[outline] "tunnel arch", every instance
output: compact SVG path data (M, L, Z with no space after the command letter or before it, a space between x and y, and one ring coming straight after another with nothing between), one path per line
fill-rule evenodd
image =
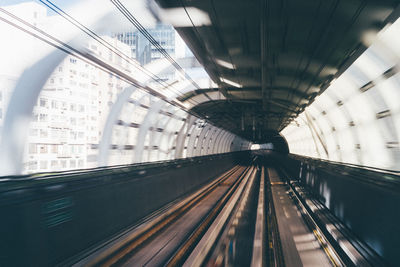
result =
M90 158L95 158L96 164L92 167L136 163L149 160L153 161L228 152L238 149L249 149L250 142L227 131L219 128L207 121L207 126L210 130L210 135L207 140L213 139L214 134L219 133L215 138L214 146L222 145L213 149L190 146L195 144L185 145L188 139L187 135L179 133L178 128L184 130L189 121L188 129L202 125L204 120L190 114L180 102L175 99L177 95L170 97L160 94L146 84L146 80L139 80L134 77L126 75L128 82L115 99L110 100L109 106L111 111L107 117L107 121L100 130L102 134L99 143L90 144L90 150L96 151ZM77 60L87 59L81 55L79 49L87 49L79 46L77 54L69 55L66 50L59 50L59 47L49 45L36 61L20 75L12 92L10 101L5 114L4 126L1 128L0 175L8 175L21 174L24 166L23 158L28 132L23 130L31 121L31 115L45 84L59 65L69 58ZM86 25L95 31L102 31L102 20L111 14L112 10L101 8L95 15L87 17ZM154 99L145 112L143 119L140 123L134 122L122 113L129 103L134 118L137 109L146 106L140 101L144 98ZM68 39L64 45L72 47L77 44L85 41L85 34L75 27L71 32L65 33ZM95 55L90 55L94 67L102 71L109 71ZM234 139L239 141L244 146L228 146ZM127 140L130 131L136 131L137 138ZM116 76L114 71L119 69L112 69L108 74ZM135 94L140 91L142 96L139 100ZM195 142L198 138L199 131L195 131ZM116 133L123 137L115 141ZM178 129L172 129L170 125L176 125ZM96 1L89 1L92 5ZM202 139L200 145L206 140ZM82 4L77 5L82 8Z
M400 52L398 48L400 44L400 20L397 21L379 33L378 37L342 75L332 82L325 92L318 96L312 104L281 132L287 139L292 153L342 162L400 171L398 163L400 159L400 106L398 100L400 96L399 90L400 86L399 66ZM316 147L326 146L327 154L318 154ZM318 125L318 129L315 133L312 129L312 124ZM319 135L319 139L313 135ZM305 131L309 127L310 131Z

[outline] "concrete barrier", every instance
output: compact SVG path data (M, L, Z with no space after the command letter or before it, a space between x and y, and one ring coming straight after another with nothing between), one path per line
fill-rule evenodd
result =
M297 157L280 158L279 161L292 178L299 179L303 185L307 188L341 221L358 237L379 254L388 265L397 266L400 258L399 254L400 248L398 241L400 237L399 225L400 219L400 179L399 175L387 174L371 170L364 170L360 167L355 167L326 162L308 158ZM388 179L384 176L391 177Z
M131 227L150 214L171 202L190 193L235 165L249 159L248 151L231 153L164 162L126 166L119 168L94 170L89 172L76 172L65 174L61 173L56 176L42 177L24 177L0 183L0 266L53 266L59 264L79 255Z

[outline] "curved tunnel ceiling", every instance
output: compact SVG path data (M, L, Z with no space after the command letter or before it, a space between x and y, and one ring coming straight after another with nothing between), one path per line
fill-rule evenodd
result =
M198 105L192 108L194 112L208 119L217 125L250 140L258 142L262 141L263 133L270 130L281 131L311 103L315 97L323 92L334 78L336 78L370 45L369 41L389 22L393 22L398 16L399 10L398 5L399 1L363 1L359 0L343 1L336 0L324 1L283 1L279 0L241 1L199 1L157 0L162 8L184 8L192 23L192 27L176 28L218 87L192 91L179 98L184 103L196 98L202 99ZM207 13L211 21L209 26L196 25L196 18L187 7L195 7ZM209 99L209 93L217 93L223 97Z

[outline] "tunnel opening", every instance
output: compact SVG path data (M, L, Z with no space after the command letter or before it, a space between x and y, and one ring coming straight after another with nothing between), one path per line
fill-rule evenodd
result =
M253 144L250 148L252 150L263 150L280 153L284 154L288 154L289 153L289 149L288 144L286 140L280 133L276 131L271 130L266 133L264 133L265 138L260 142L254 143Z

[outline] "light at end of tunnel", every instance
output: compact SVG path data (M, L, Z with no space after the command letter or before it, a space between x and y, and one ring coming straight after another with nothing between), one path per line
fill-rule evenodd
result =
M241 88L243 86L239 84L230 80L224 78L220 78L221 82L231 85L235 87Z
M250 148L252 150L258 150L263 149L268 150L272 150L274 149L274 145L271 143L267 143L265 144L252 144Z
M259 150L260 149L260 145L258 144L252 144L250 148L252 150Z

